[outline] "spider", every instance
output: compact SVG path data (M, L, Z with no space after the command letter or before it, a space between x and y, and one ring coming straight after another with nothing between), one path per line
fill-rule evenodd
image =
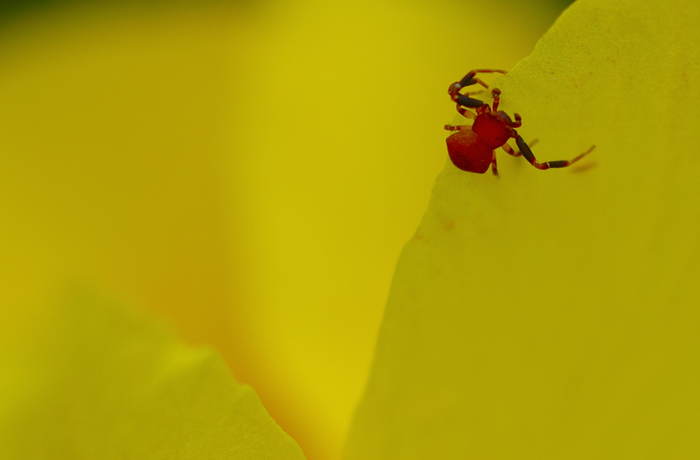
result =
M446 139L449 156L454 165L461 170L483 174L491 167L494 175L498 176L495 149L501 147L512 156L523 156L536 168L542 170L567 167L577 162L590 153L596 146L591 146L587 151L568 161L564 160L552 161L541 163L537 161L530 147L535 141L529 146L515 129L521 126L521 115L514 113L515 122L503 111L498 110L501 91L495 87L491 92L493 99L492 108L488 104L468 96L482 91L461 94L460 90L465 87L478 84L488 89L488 85L475 76L479 73L508 73L503 70L487 69L471 70L462 80L449 85L448 93L457 106L457 111L463 116L474 120L473 125L445 125L445 130L456 131ZM511 138L515 138L519 151L514 151L506 142ZM475 113L467 109L474 109Z

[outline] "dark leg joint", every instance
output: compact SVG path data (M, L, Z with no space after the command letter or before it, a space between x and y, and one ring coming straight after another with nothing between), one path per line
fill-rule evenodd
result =
M528 145L521 136L518 135L516 139L516 144L517 144L521 154L531 163L537 163L533 153Z
M568 167L587 155L593 150L595 146L592 146L589 150L569 161L563 160L552 161L541 163L538 162L527 143L518 135L516 138L516 142L522 154L532 165L538 169L545 170L551 168L559 168Z
M453 100L462 106L475 108L480 107L485 103L479 100L470 98L461 94L456 94L453 96Z
M476 83L474 80L476 73L475 71L469 71L471 72L467 73L459 83L460 87L464 88L464 87L472 85Z

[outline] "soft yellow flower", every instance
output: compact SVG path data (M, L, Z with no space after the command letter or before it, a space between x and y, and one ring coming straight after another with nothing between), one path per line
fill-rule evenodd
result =
M101 296L79 297L61 311L47 308L72 279L166 316L191 344L215 346L239 381L251 384L274 419L301 445L310 460L339 458L353 408L362 393L394 261L423 213L434 176L446 160L443 125L455 114L446 94L447 85L474 67L510 68L529 51L545 21L529 7L493 8L483 4L355 1L347 4L307 0L248 6L111 7L77 8L7 26L2 42L0 89L0 237L3 365L13 373L2 388L6 446L52 448L46 457L109 458L101 451L130 438L129 452L151 458L221 452L256 438L250 458L303 455L294 443L270 420L254 394L232 381L218 359L177 344L159 329L121 318ZM681 307L698 298L692 279L696 229L693 156L669 148L692 147L692 127L697 125L697 61L693 5L653 10L655 4L585 2L567 14L532 56L499 81L505 110L523 114L523 136L541 139L534 152L543 160L570 158L595 142L599 149L574 171L536 171L523 160L500 155L501 179L465 174L447 164L416 240L408 245L398 268L372 377L348 446L347 457L465 455L482 447L459 448L476 435L507 453L510 447L485 419L468 418L466 408L520 422L526 409L529 425L511 438L520 439L547 425L555 412L531 412L533 401L588 406L580 422L590 429L594 411L612 400L599 377L609 368L642 382L614 408L611 424L652 381L625 360L643 358L639 337L665 316L652 308L673 293L672 319L694 324ZM580 362L589 367L573 400L565 379ZM517 376L535 396L521 400L506 391ZM109 397L119 390L149 404L122 407ZM483 387L503 397L495 407L472 395ZM249 417L216 425L242 401ZM219 393L192 390L201 380ZM214 436L223 425L240 437ZM534 453L544 437L526 439ZM88 367L70 357L93 356ZM669 376L683 367L668 359ZM240 429L252 420L262 431ZM558 447L578 439L561 435ZM682 211L685 227L674 231ZM101 414L96 425L84 414Z

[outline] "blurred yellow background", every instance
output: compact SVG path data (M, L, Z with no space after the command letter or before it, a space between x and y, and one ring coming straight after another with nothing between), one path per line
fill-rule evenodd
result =
M252 385L271 414L300 445L309 460L338 459L351 415L364 385L395 262L402 247L412 235L429 200L433 180L446 161L443 127L455 114L446 92L447 86L473 68L509 68L528 53L558 13L553 5L442 1L436 2L282 0L255 4L89 6L85 4L52 8L6 22L0 35L0 297L4 307L2 333L21 337L42 314L42 307L67 281L86 281L163 316L191 343L212 345L223 353L237 379Z

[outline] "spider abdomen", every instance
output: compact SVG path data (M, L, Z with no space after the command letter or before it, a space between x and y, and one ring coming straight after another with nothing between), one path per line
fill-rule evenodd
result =
M491 163L493 156L493 149L482 140L480 136L470 129L466 128L455 132L446 139L449 156L454 165L461 170L483 174L487 171Z

